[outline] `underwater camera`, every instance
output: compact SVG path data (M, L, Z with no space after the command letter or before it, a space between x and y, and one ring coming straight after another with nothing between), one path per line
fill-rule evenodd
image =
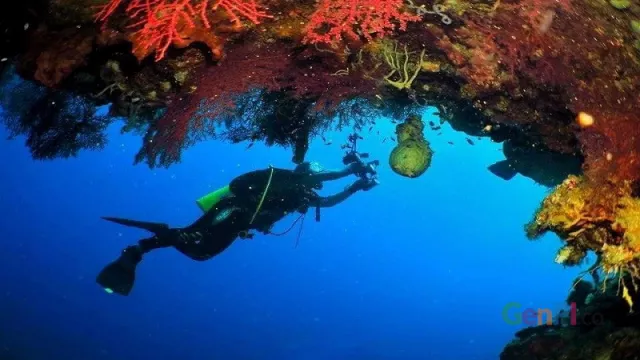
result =
M349 151L343 158L343 164L348 165L352 163L357 163L359 162L364 163L363 159L367 159L370 155L367 153L360 153L353 151ZM367 175L371 175L376 173L376 168L381 163L377 160L375 160L365 164L369 171L361 171L355 174L362 178L367 178Z
M369 159L369 153L361 153L357 151L357 140L363 138L357 134L353 134L348 137L348 144L344 145L343 148L347 149L347 153L345 155L342 160L344 165L348 165L354 163L364 163L363 159ZM367 175L372 175L372 179L376 174L376 168L381 163L377 160L374 160L365 164L368 171L361 171L355 174L362 178L367 178Z

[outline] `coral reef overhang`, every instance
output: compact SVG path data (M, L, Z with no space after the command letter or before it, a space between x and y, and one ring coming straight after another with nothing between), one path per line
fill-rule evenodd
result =
M197 25L186 42L168 48L163 58L154 60L153 47L141 56L136 29L128 26L128 13L114 13L109 23L95 24L97 8L118 2L97 0L55 0L28 3L2 22L8 30L2 64L16 63L19 75L47 87L68 90L100 104L112 103L112 115L125 115L128 129L143 130L159 144L140 153L139 160L166 166L179 160L180 149L213 133L206 123L217 115L220 123L232 123L238 111L222 105L231 96L263 88L290 99L286 112L298 111L298 118L316 110L318 101L331 111L341 99L327 95L339 87L338 95L345 99L364 98L374 109L379 101L392 115L407 109L427 105L438 106L442 117L457 129L476 136L489 136L499 142L509 140L508 148L525 151L505 151L505 157L516 165L517 171L545 185L557 185L565 174L575 173L579 165L595 177L615 175L624 178L637 177L638 138L634 136L638 101L639 62L630 23L637 9L622 13L597 1L580 2L542 0L459 2L405 2L405 12L417 12L421 17L407 23L405 31L397 30L369 40L344 37L340 44L307 43L304 37L306 19L314 14L314 2L264 1L265 6L273 16L250 28L218 30L208 38ZM269 125L245 124L242 135L237 129L221 136L235 141L256 140L303 148L308 141L302 138L319 134L335 118L336 110L314 117L314 128L305 129L295 140L282 133L297 128L289 125L274 129ZM176 117L186 109L189 116L180 118L182 129L170 128L161 117ZM226 98L210 105L205 117L197 110L203 98ZM581 113L590 114L596 121L588 128L580 127L575 118ZM355 118L359 108L341 109L345 119ZM213 85L201 78L227 80L226 87ZM358 118L369 122L372 112ZM317 77L315 84L304 84L311 77ZM160 109L168 109L164 116L158 114Z

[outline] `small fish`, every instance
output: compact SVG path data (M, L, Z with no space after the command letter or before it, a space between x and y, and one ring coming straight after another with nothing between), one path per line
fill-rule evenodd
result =
M330 141L326 142L325 145L331 145L332 143L331 139Z
M435 123L433 121L429 121L429 124L432 128L435 127Z
M253 142L249 144L245 149L246 150L250 149L254 144Z
M474 143L470 138L466 138L467 143L471 145L474 145Z
M382 141L382 143L385 143L386 139L385 137Z
M438 136L442 134L440 131L439 133L435 134Z
M432 127L432 130L436 131L441 129L441 126L434 126L436 127Z
M393 137L390 137L390 140L395 142L397 140Z
M368 131L371 132L373 128L373 126L371 126Z
M451 141L448 141L448 144L453 145L455 144Z

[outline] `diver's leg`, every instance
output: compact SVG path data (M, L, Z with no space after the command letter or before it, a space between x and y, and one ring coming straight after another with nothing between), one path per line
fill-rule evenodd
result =
M197 261L204 261L210 259L226 250L238 237L240 233L247 230L248 226L250 213L238 210L229 212L217 222L210 226L198 229L199 231L191 231L189 236L178 236L178 243L173 246L179 251L190 258Z
M153 250L163 248L171 247L175 245L175 241L173 241L172 237L166 237L154 236L149 238L143 239L138 241L137 245L131 245L124 249L121 256L124 256L128 258L137 263L141 261L144 254L148 253Z
M194 260L201 261L207 260L211 258L224 250L232 243L236 236L229 237L219 236L213 236L204 230L201 232L185 232L176 234L176 236L166 237L156 237L140 240L137 245L128 247L125 251L139 252L141 256L153 250L161 248L173 247L183 254Z
M170 236L153 236L153 237L140 240L137 245L133 246L135 248L142 254L145 254L153 250L161 248L165 248L173 246L176 244L174 237Z
M151 251L156 249L170 247L175 245L170 237L164 237L154 236L154 237L143 239L138 241L137 245L131 245L126 248L122 251L121 257L125 257L127 259L131 262L138 263L142 260L142 256L147 253Z
M227 249L233 242L236 239L237 235L221 235L197 242L188 241L182 242L174 246L179 251L193 260L200 261L205 261L210 259Z

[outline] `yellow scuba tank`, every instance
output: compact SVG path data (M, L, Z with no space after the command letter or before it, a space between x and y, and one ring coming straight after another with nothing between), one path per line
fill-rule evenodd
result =
M221 200L228 197L233 196L233 194L230 190L229 184L223 187L207 194L196 200L196 203L201 210L205 213L217 204Z

